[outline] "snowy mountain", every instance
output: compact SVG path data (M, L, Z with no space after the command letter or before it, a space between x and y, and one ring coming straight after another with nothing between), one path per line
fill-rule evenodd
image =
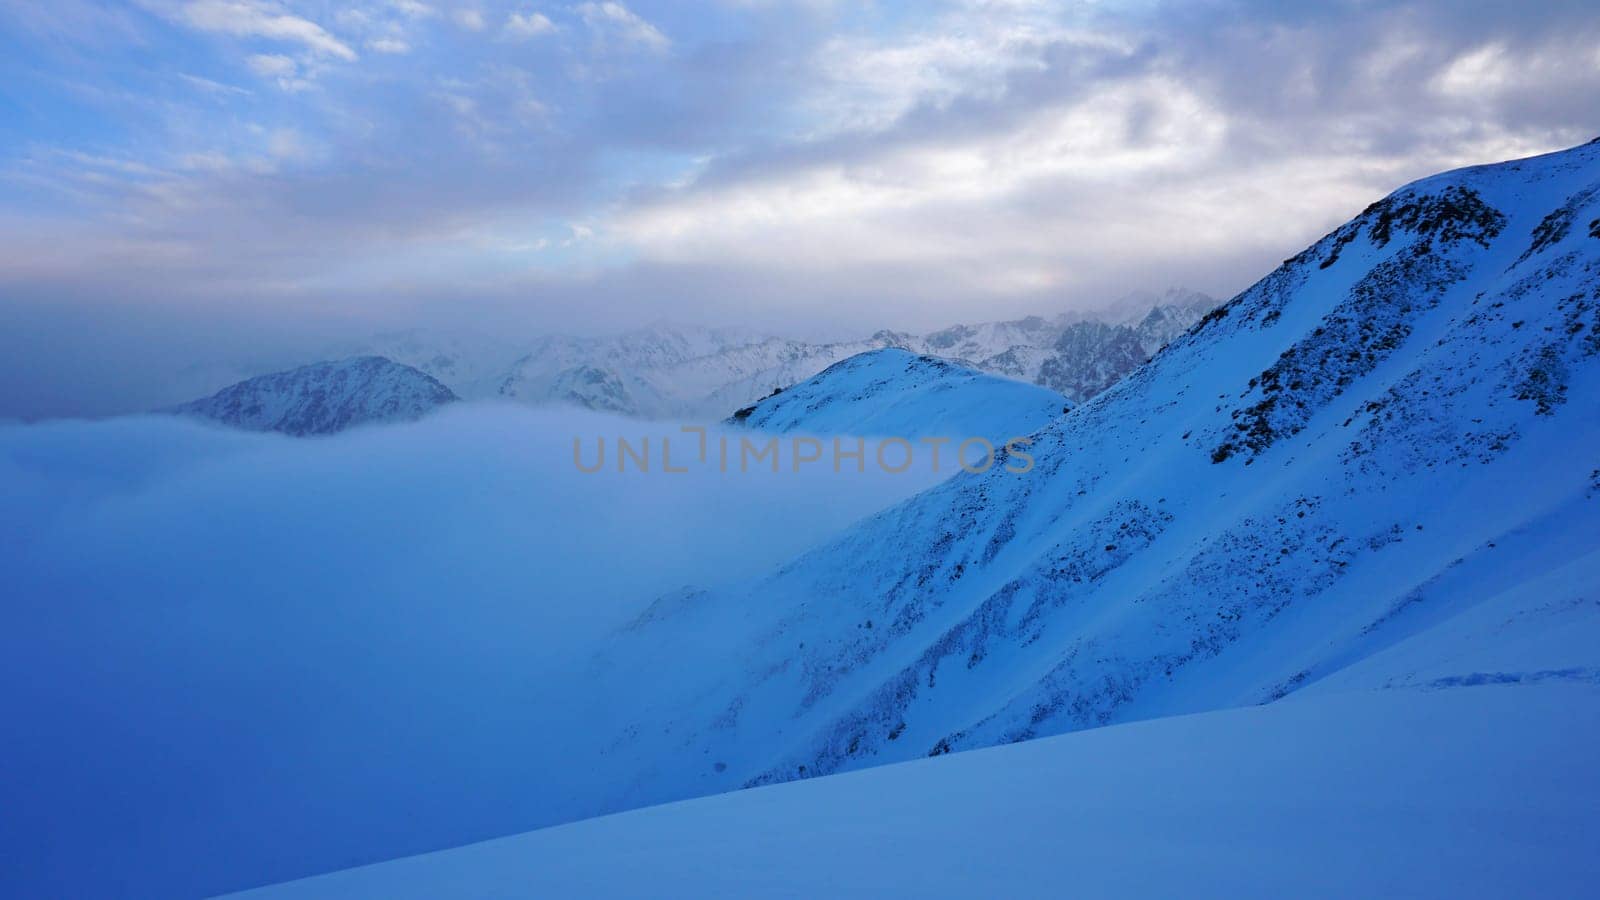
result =
M1065 314L1062 318L1065 323L1080 321L1099 321L1111 324L1137 326L1147 318L1151 312L1165 308L1180 310L1197 310L1201 315L1220 304L1216 299L1202 292L1175 285L1159 293L1145 290L1136 290L1123 295L1099 308L1082 312Z
M1217 300L1207 295L1181 289L1172 289L1165 294L1144 313L1133 325L1141 346L1147 356L1151 356L1186 332L1219 304Z
M26 739L0 742L0 770L9 773L0 836L17 863L0 870L0 895L204 896L626 810L636 811L288 887L331 894L927 892L1053 895L1069 882L1090 892L1584 894L1595 877L1592 747L1600 732L1600 146L1463 170L1402 187L1206 316L1144 365L1034 433L1027 471L994 467L941 480L826 467L723 470L678 427L580 411L460 405L406 426L352 431L317 442L197 426L172 416L0 428L0 557L17 601L0 606L0 715ZM896 394L886 385L795 416L848 410ZM612 465L584 470L576 448L610 440ZM657 462L624 471L623 439ZM1149 312L1099 324L1137 329Z
M1063 317L1051 343L1039 357L1037 367L1024 374L1031 380L1079 402L1089 399L1120 380L1188 330L1216 306L1218 302L1205 294L1174 288L1161 295L1134 294L1089 317Z
M605 405L594 407L647 418L685 417L700 420L720 418L776 389L802 381L834 362L887 344L876 340L817 344L778 338L746 338L719 331L672 328L661 334L651 328L607 340L554 338L541 340L535 350L519 359L495 387L495 395L538 405L552 401L547 385L557 373L579 367L604 372L604 379L621 387L626 406ZM581 398L557 397L554 402L581 402Z
M561 405L634 416L641 415L650 405L641 402L638 395L649 388L637 383L631 391L618 373L612 370L591 365L581 364L535 377L508 379L497 393L503 398L527 403L534 406Z
M891 347L948 359L983 372L1040 384L1080 402L1139 365L1217 304L1207 295L1174 288L1162 294L1134 293L1098 312L955 326L923 335L883 330L863 339L816 342L683 325L658 324L609 337L544 336L516 351L512 343L477 336L411 331L381 335L362 345L342 345L340 356L352 351L382 355L429 373L467 399L503 398L530 405L576 405L645 418L719 419L775 391L804 381L833 364L866 351Z
M1049 320L1035 316L1019 320L955 326L920 337L904 336L903 345L920 353L954 359L981 370L1033 382L1037 378L1039 366L1050 355L1062 331L1063 319Z
M1205 318L1151 362L1035 435L1035 470L959 475L752 584L699 597L691 614L654 620L621 637L595 670L622 689L650 683L636 719L597 766L633 773L598 809L613 809L860 768L1157 716L1273 701L1323 681L1407 639L1452 626L1506 592L1534 590L1506 621L1546 629L1600 613L1583 590L1557 595L1531 589L1559 572L1593 572L1600 478L1600 238L1600 142L1549 156L1452 172L1409 185L1371 207ZM1550 648L1487 674L1442 652L1430 670L1389 686L1593 678L1596 645L1564 645L1556 628ZM649 677L692 641L707 664L663 684Z
M1096 395L1148 360L1150 356L1136 330L1126 325L1113 325L1095 321L1082 321L1065 326L1052 348L1052 353L1043 359L1035 379L1040 383L1064 395L1081 401Z
M861 340L815 343L772 337L753 339L734 333L672 328L659 335L651 328L609 340L548 339L516 363L499 385L497 394L523 400L546 397L542 386L556 371L582 363L603 369L635 399L629 413L649 417L721 417L779 389L802 382L836 362L864 352L890 347L947 359L982 372L1032 382L1081 402L1137 367L1217 304L1204 294L1175 289L1161 295L1134 295L1093 316L1030 317L1018 320L955 326L921 336L885 330Z
M368 356L305 366L283 372L255 377L227 387L212 396L171 408L169 412L211 419L234 427L258 431L275 431L297 436L329 434L359 425L414 420L458 397L432 376L382 357Z
M379 356L421 371L447 386L460 397L473 398L492 392L495 382L519 356L517 345L510 340L474 332L436 329L410 329L377 334L365 341L341 343L327 349L324 356L331 359L361 356Z
M830 366L818 375L737 411L729 421L762 431L895 437L911 440L940 436L958 440L982 436L998 446L1015 436L1026 436L1067 411L1064 398L1053 392L1017 381L987 375L941 359L891 348L866 352Z

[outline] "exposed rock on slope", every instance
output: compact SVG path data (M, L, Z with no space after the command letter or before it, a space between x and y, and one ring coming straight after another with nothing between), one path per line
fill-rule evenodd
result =
M1042 364L1036 377L1039 383L1066 396L1080 400L1093 397L1148 360L1149 354L1144 348L1137 331L1130 327L1090 321L1076 323L1065 327L1052 349L1053 353Z
M1586 558L1599 517L1593 485L1600 426L1600 244L1583 229L1559 227L1600 217L1600 144L1557 154L1448 173L1407 186L1323 239L1220 308L1137 371L1035 435L1033 472L963 474L865 523L756 584L701 600L692 628L699 647L716 634L724 662L652 692L640 719L604 763L637 773L612 802L627 805L786 780L1164 714L1270 701L1302 689L1505 590ZM625 637L606 659L624 685L644 680L634 667L691 637L669 618ZM1583 666L1600 667L1594 648L1577 653Z

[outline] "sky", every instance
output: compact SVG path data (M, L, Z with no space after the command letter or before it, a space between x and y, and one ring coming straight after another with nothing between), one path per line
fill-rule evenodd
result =
M504 333L606 332L660 319L834 337L1096 306L1128 292L1183 285L1227 297L1397 185L1446 168L1560 149L1600 135L1600 19L1589 3L1375 2L1322 3L981 0L852 3L811 0L442 3L429 0L0 0L0 384L13 397L0 416L94 408L82 395L139 368L403 327L467 326Z

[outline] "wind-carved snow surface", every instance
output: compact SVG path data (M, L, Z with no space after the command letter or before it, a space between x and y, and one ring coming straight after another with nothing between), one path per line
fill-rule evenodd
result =
M1157 716L1280 699L1555 566L1593 565L1600 430L1600 242L1584 224L1600 216L1600 144L1560 154L1448 173L1400 189L1208 316L1149 364L1035 435L1033 472L961 474L752 584L700 597L693 612L645 623L608 651L597 671L621 686L644 683L693 632L702 664L639 697L641 714L597 765L635 773L601 807L609 809L827 774ZM1600 665L1600 643L1562 660L1530 661L1515 679ZM1586 537L1510 551L1511 536L1530 530ZM1476 679L1484 673L1440 671L1433 680ZM1573 614L1588 622L1595 610L1579 596ZM1468 568L1494 577L1450 579Z
M1066 412L1070 405L1056 392L1018 381L985 374L948 361L894 348L863 353L834 365L805 382L778 392L733 414L729 422L764 431L892 437L907 440L941 436L957 442L980 437L998 446L1015 437L1025 437Z
M374 355L333 362L318 363L274 374L258 376L224 388L212 396L171 408L171 412L210 419L227 425L253 431L274 431L296 436L330 434L360 425L411 421L458 399L450 389L425 372Z

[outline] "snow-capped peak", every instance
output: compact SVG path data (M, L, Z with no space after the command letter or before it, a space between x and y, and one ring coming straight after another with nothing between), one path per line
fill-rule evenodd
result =
M238 428L302 436L334 433L357 425L414 420L458 397L431 375L378 356L361 356L334 362L317 363L282 372L255 377L230 386L209 397L171 408L171 412L208 418Z
M776 393L734 414L733 422L764 431L908 438L939 436L955 439L984 438L996 444L1031 433L1068 410L1065 399L1052 391L1010 379L990 375L944 360L894 348L887 348L861 353L835 364L802 383Z

